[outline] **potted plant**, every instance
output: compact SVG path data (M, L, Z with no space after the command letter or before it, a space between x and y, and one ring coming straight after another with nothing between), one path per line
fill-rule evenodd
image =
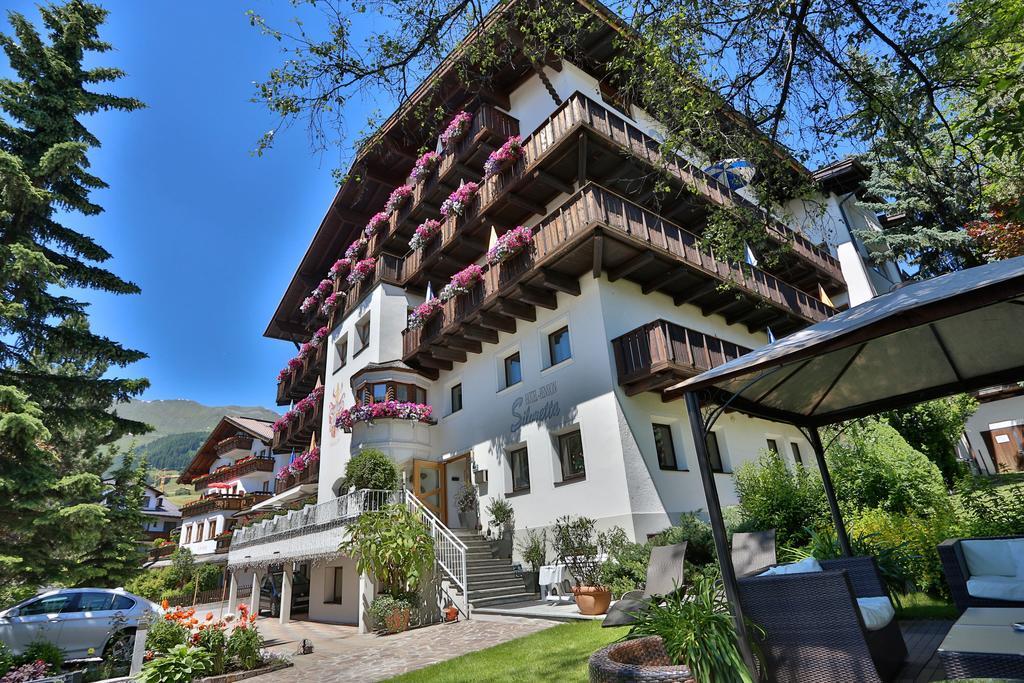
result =
M575 583L573 591L579 611L583 615L599 615L606 613L611 601L611 592L601 583L601 564L597 558L599 548L595 532L596 522L592 518L567 516L558 519L553 528L552 548L559 564L564 564L571 574Z
M392 504L361 514L349 527L349 537L338 547L342 553L356 558L357 571L375 577L381 590L371 605L370 612L378 629L391 634L408 629L412 608L417 605L419 588L431 573L435 558L433 537L427 527L411 509L401 504Z
M475 486L466 482L462 487L456 499L459 521L462 528L471 529L476 529L478 524L477 503L477 490Z
M541 567L546 564L547 540L546 530L534 530L526 529L525 534L521 542L517 545L517 549L521 556L524 563L532 569L523 572L524 587L530 593L539 593L539 572Z
M488 524L489 528L495 528L499 539L492 544L492 554L495 558L510 559L512 555L512 551L514 528L514 510L511 504L503 497L498 497L491 500L487 508L489 519Z

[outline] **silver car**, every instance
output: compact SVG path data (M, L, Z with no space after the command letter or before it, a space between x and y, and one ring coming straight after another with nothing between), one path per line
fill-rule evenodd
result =
M130 659L134 641L134 633L141 621L150 619L163 612L158 604L119 589L100 589L82 588L53 590L39 594L0 613L0 640L8 646L15 655L20 654L32 643L41 640L50 642L60 647L68 660L100 656L117 661Z

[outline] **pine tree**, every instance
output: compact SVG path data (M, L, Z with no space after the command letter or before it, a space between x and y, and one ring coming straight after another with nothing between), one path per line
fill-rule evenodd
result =
M89 372L55 372L38 364L40 354L52 359L72 354L102 368L124 367L146 356L90 331L87 325L68 321L83 320L87 304L70 295L68 288L123 294L137 293L139 288L100 266L111 255L90 237L61 222L74 214L96 216L103 210L89 198L92 192L107 185L89 171L88 150L100 144L79 119L101 111L133 111L143 106L139 100L91 91L90 87L118 80L124 72L112 67L83 68L86 53L106 53L112 47L99 38L98 29L108 13L103 8L78 0L40 7L46 38L21 13L7 13L14 35L0 35L0 42L16 78L0 81L0 212L0 383L20 388L44 410L53 433L70 433L80 429L106 429L99 441L109 442L128 432L145 430L140 423L108 415L110 404L127 400L147 388L146 380L112 378Z

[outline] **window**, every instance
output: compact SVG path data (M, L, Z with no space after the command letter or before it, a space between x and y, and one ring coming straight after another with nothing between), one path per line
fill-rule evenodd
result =
M585 477L585 468L584 455L580 430L558 436L559 446L559 454L563 481Z
M265 492L269 492L270 488L269 489L270 484L269 480L265 480L262 484L262 491Z
M706 439L706 443L708 455L712 471L720 473L724 472L724 468L719 444L716 432L708 432Z
M659 467L662 469L674 470L678 469L676 459L670 426L666 424L653 423L653 428L654 438Z
M71 596L67 594L45 597L27 604L19 609L19 616L27 616L59 613L68 605Z
M775 439L768 438L767 441L767 446L768 450L778 455L780 453L777 442Z
M329 587L330 603L339 604L343 602L343 567L334 567L331 576L331 584Z
M463 407L463 401L462 384L460 383L451 387L450 394L450 401L451 408L450 412L453 413L460 411Z
M568 327L566 326L552 333L548 337L548 342L550 365L553 366L571 358L571 353L569 333Z
M335 345L336 356L335 359L335 371L339 370L347 364L348 348L348 335L346 334L341 336L336 340Z
M388 387L386 383L380 383L372 385L372 397L374 403L383 402L387 400Z
M192 527L193 526L189 525L185 527L185 532L184 543L187 544L191 542L192 531Z
M94 592L86 592L79 595L78 607L74 611L81 612L88 612L107 611L111 610L114 596L110 593Z
M389 381L384 382L360 384L355 391L357 403L368 403L381 402L387 400L396 400L402 402L413 401L419 403L426 403L426 390L415 385Z
M116 596L113 603L113 610L118 611L125 611L131 609L136 604L134 600L125 596Z
M520 353L516 352L504 359L504 371L505 387L512 386L522 381Z
M354 355L357 355L363 351L369 344L370 338L370 317L368 315L356 325L355 329L357 340L357 347Z
M803 465L802 456L798 443L794 442L791 442L791 449L795 464L802 466Z
M216 522L213 520L209 520L207 523L207 538L208 540L213 538L215 534Z
M512 492L528 491L530 488L530 479L528 453L527 448L521 448L510 451L509 457L512 475Z

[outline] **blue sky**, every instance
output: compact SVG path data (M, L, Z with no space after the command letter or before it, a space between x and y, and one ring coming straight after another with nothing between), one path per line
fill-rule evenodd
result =
M219 0L215 2L148 0L107 0L101 3L112 12L102 36L116 48L97 61L129 72L112 90L142 99L149 108L133 113L105 113L92 118L88 125L104 144L91 155L93 170L111 186L94 197L107 211L97 218L69 217L66 222L93 236L115 256L108 265L121 276L139 284L143 294L129 298L90 294L92 328L150 356L121 374L150 378L146 399L188 398L207 404L274 405L276 373L296 351L290 343L262 338L262 333L336 189L329 171L340 162L339 155L314 155L304 130L296 127L278 136L274 150L260 159L250 154L256 139L275 122L262 105L250 102L254 85L282 60L277 43L250 26L245 11L252 8L282 26L294 11L284 0ZM34 1L5 0L3 6L38 19ZM8 75L6 59L0 57L0 74ZM5 13L0 29L9 34ZM364 116L357 105L351 116Z

